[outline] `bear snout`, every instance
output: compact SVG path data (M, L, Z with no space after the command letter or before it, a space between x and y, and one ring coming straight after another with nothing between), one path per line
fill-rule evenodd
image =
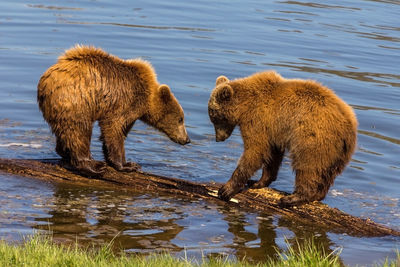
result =
M172 141L181 145L185 145L191 142L190 137L189 139L188 135L184 136L178 136L174 138L170 138Z
M176 142L182 145L186 145L186 144L190 143L190 139L187 133L186 129L184 125L182 125L178 127L178 131L179 133L177 137L177 141Z
M222 125L218 124L214 124L216 138L216 142L222 142L226 140L226 139L230 137L235 127L236 126L228 125L229 124Z
M184 145L185 145L191 142L188 136L187 136L185 140L180 141L179 144Z
M226 140L230 135L225 131L220 129L216 130L216 142L222 142Z

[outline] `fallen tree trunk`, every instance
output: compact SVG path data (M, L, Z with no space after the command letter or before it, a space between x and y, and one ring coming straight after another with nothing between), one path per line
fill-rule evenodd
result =
M282 215L291 220L320 227L327 231L337 233L345 233L354 236L368 236L366 237L393 235L394 236L400 236L400 231L376 223L369 219L363 219L349 215L335 208L331 208L323 203L316 202L299 207L285 208L278 207L278 201L285 193L273 189L267 188L255 190L251 189L236 195L234 200L229 203L222 201L215 197L215 192L222 185L215 183L204 184L187 181L180 179L160 176L142 172L125 173L116 171L109 167L102 178L97 179L84 177L65 169L61 165L59 160L36 160L4 159L0 158L0 170L4 172L26 177L31 177L51 182L71 183L84 186L103 187L110 187L139 192L153 192L158 193L163 192L172 195L186 196L191 198L196 197L218 202L222 204L236 205L242 208L272 213Z

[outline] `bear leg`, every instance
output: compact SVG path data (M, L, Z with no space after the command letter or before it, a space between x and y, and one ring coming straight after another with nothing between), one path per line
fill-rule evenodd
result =
M107 164L114 168L115 170L125 172L132 172L137 170L140 169L140 165L136 163L132 162L126 162L125 156L124 141L123 139L121 145L112 144L108 144L105 142L103 142L103 152L105 156Z
M69 125L69 127L65 129L60 129L55 133L57 138L56 150L58 154L62 157L64 162L64 166L68 169L79 172L80 174L91 177L101 176L104 172L106 167L104 162L98 162L92 159L90 152L90 143L92 130L90 126L84 129L80 128L83 124L74 127L74 125Z
M57 154L61 156L63 161L68 162L70 162L70 158L71 159L69 151L68 152L62 140L62 139L57 137L56 144L56 150Z
M245 150L239 161L238 165L232 175L229 181L219 189L218 194L219 198L228 202L232 196L240 192L245 186L250 178L262 165L262 157L260 151Z
M287 196L282 197L279 202L279 205L283 207L296 206L300 205L314 201L319 201L323 199L326 195L330 187L330 181L324 180L321 174L315 171L304 171L296 170L296 174L295 189L293 193Z
M278 172L279 169L282 161L283 160L284 152L279 151L275 150L272 154L270 159L269 162L264 162L263 167L263 171L260 180L252 184L251 183L251 182L247 184L254 189L258 189L262 188L267 187L274 181L276 180Z
M102 146L105 159L108 165L109 165L118 171L127 172L132 172L140 169L140 165L136 163L132 162L126 162L125 155L124 142L127 135L129 131L132 127L133 123L129 124L125 129L122 127L106 121L100 121L99 123L101 130L101 134L100 139L103 143L103 146Z

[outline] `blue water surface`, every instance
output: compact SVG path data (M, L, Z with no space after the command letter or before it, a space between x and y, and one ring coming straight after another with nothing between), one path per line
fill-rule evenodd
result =
M400 230L399 184L400 180L400 77L399 70L400 54L399 1L393 1L252 1L121 1L101 0L97 1L3 0L0 4L0 158L55 158L55 140L43 119L36 102L36 85L42 73L55 62L63 51L77 44L94 45L124 59L139 57L151 61L157 72L160 83L168 83L185 111L186 125L193 143L183 147L173 143L160 133L140 122L136 123L126 142L126 157L142 165L144 171L200 182L224 182L228 180L242 152L242 142L238 130L224 143L215 143L214 130L208 118L207 102L216 78L223 74L232 79L249 75L257 71L273 69L288 78L314 79L331 88L354 108L359 121L358 148L348 168L336 180L324 202L353 215L371 219ZM272 247L285 248L285 238L314 236L330 251L342 247L341 257L344 263L365 265L386 257L395 257L395 249L399 247L399 238L358 238L323 232L318 229L304 229L275 215L248 213L200 201L191 202L143 193L133 196L126 193L66 187L0 174L0 236L11 241L19 240L21 236L38 229L45 231L52 227L55 237L61 240L100 243L106 242L122 231L121 242L127 251L144 253L157 249L169 249L178 253L188 253L197 257L221 253L258 260L276 254ZM290 192L293 188L294 179L289 160L285 159L278 177L271 187ZM93 156L99 160L103 158L96 125L92 146Z

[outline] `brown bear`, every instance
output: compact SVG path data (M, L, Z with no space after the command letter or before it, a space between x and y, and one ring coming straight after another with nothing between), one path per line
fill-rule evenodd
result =
M183 145L190 142L184 123L184 114L183 110L167 85L160 85L157 80L155 71L150 63L140 59L123 60L94 47L77 45L60 56L56 64L50 67L42 76L39 81L37 99L45 120L47 121L56 137L56 151L62 158L66 165L82 174L89 176L95 176L100 175L104 172L106 164L94 161L90 152L90 147L93 124L98 121L101 132L100 139L103 143L103 150L106 163L116 170L129 172L138 169L139 165L125 160L124 142L135 121L139 119L164 133L173 141Z
M244 147L244 151L229 181L218 192L219 197L224 200L228 200L234 195L243 189L247 183L251 186L249 179L258 169L263 168L261 179L251 187L260 188L268 186L275 180L286 149L292 162L292 167L296 174L295 187L293 194L281 198L279 204L283 206L291 206L324 199L336 176L341 173L350 160L356 145L357 121L353 109L337 96L329 89L314 81L295 79L284 79L277 73L273 71L266 71L257 73L245 78L230 80L224 76L217 77L216 86L211 94L208 105L209 117L215 128L216 136L216 141L223 141L230 136L236 125L239 125Z

